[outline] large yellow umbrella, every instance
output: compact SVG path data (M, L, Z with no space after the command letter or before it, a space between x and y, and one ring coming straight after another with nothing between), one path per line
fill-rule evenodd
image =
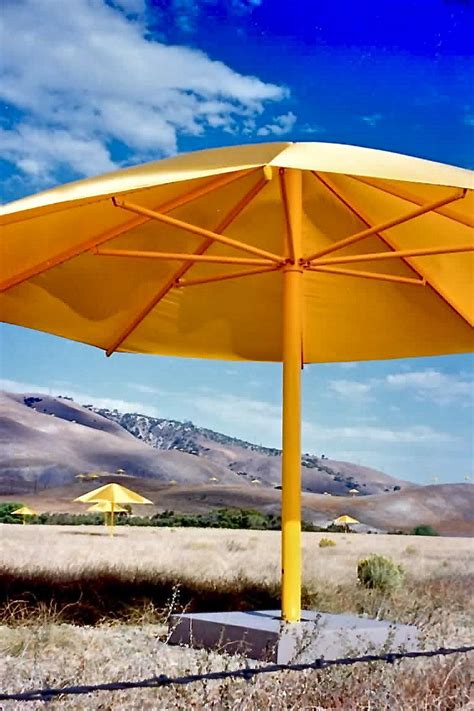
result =
M103 348L109 356L118 351L235 360L277 361L283 363L282 584L283 619L294 622L300 618L300 493L301 471L300 424L301 368L304 363L364 360L469 352L473 346L474 301L472 297L474 200L472 171L383 151L323 143L264 143L191 153L67 185L8 204L1 209L2 243L1 309L4 321L48 332Z
M22 516L23 520L23 524L26 524L26 521L27 517L37 515L37 512L26 506L24 506L17 509L12 512L12 515L15 515Z
M114 526L114 517L115 511L124 510L119 504L152 504L153 502L137 493L119 484L114 483L110 483L96 489L80 496L73 500L84 503L89 503L96 502L102 504L107 504L111 507L107 509L109 512L110 532L113 536Z

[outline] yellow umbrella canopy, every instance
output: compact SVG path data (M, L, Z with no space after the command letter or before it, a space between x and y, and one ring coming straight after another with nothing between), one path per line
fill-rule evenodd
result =
M137 493L119 484L111 483L98 488L92 491L78 497L73 500L84 503L97 502L108 502L114 504L114 510L118 510L115 507L118 504L152 504L153 502Z
M92 512L111 513L112 511L112 502L108 501L100 501L87 508L87 510ZM127 511L124 507L119 504L114 504L113 509L115 513L120 512L125 512Z
M473 344L472 254L457 250L473 249L474 195L464 189L473 187L472 171L378 150L322 143L269 143L196 152L62 186L3 206L0 211L2 229L1 308L3 320L98 346L110 354L116 351L277 362L283 359L281 293L281 274L287 259L296 260L303 273L303 334L301 348L304 362L364 360L470 351ZM245 272L254 274L215 283L213 277ZM184 261L165 253L195 255ZM289 243L298 231L298 245ZM300 201L302 210L288 209ZM195 288L196 279L207 281Z
M341 515L332 522L336 525L341 525L356 524L360 523L359 521L352 517L348 515Z
M0 207L1 242L0 307L3 320L97 346L110 355L118 351L208 358L283 362L282 551L282 611L284 620L295 621L300 617L301 364L307 363L381 359L469 352L473 345L474 302L472 298L474 201L472 171L397 154L346 145L284 142L242 146L196 152L65 185Z
M12 512L12 514L16 515L27 516L32 516L37 515L37 512L26 506L24 506L19 508Z

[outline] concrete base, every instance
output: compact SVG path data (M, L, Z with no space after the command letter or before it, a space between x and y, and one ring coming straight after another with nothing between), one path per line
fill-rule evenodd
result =
M297 623L282 623L279 610L257 612L230 612L185 614L172 616L170 625L171 631L169 644L181 644L244 656L248 658L279 663L306 662L322 657L329 659L344 656L355 656L367 653L383 653L402 649L413 650L418 648L417 629L413 626L392 623L345 614L331 614L306 611L302 613L302 620Z

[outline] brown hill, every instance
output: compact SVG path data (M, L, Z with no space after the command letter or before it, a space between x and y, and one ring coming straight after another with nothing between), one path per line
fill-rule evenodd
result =
M178 451L163 451L157 450L138 440L117 424L95 414L70 401L41 395L22 395L0 394L0 446L2 454L0 462L0 493L10 494L21 493L72 483L78 473L98 470L112 472L120 468L137 476L150 477L165 481L173 480L191 483L203 483L214 477L223 482L233 483L239 478L231 470L218 466L209 460Z
M5 393L0 398L0 444L3 450L0 465L0 493L26 492L72 482L78 473L98 470L109 473L121 468L131 475L194 485L208 483L211 479L220 483L273 489L280 485L281 467L281 454L280 450L263 447L184 422L154 418L138 414L96 409L91 406L82 407L69 399L35 394L14 395ZM356 487L363 494L373 494L413 485L372 469L345 462L337 462L307 454L303 456L302 479L303 491L347 495L349 489Z

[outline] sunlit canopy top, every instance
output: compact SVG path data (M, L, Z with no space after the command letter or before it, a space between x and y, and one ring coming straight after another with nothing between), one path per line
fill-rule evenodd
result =
M336 525L338 525L357 524L361 522L352 517L348 515L341 515L332 522Z
M74 500L82 503L99 502L107 502L117 504L152 504L153 502L123 486L115 483L105 485L78 497Z
M289 259L287 177L290 171L302 171L302 256L298 264L304 271L304 327L302 354L304 362L366 360L472 351L474 317L473 278L474 179L471 171L407 156L359 147L321 143L265 143L191 153L66 185L1 207L1 319L94 345L110 354L117 351L229 359L281 361L281 271Z
M38 514L35 511L30 508L26 506L24 506L19 508L12 512L12 514L16 515L29 516L33 516Z

